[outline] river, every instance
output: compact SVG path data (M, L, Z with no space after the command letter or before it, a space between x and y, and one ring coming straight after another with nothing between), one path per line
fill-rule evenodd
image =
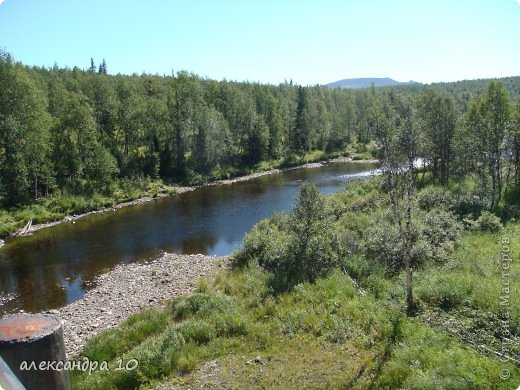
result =
M318 168L296 169L228 185L210 186L145 204L120 209L115 212L94 215L83 218L74 223L66 223L38 231L32 235L9 240L0 250L0 314L21 310L35 312L61 307L78 299L91 287L96 276L108 271L117 264L150 260L159 256L161 251L188 254L228 255L240 245L244 235L254 224L278 211L290 211L299 185L305 182L314 183L326 195L342 189L347 181L370 176L376 164L364 163L330 163Z

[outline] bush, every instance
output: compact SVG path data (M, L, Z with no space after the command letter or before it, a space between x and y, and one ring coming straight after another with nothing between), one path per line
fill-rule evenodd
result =
M423 226L421 231L421 235L427 248L428 258L438 263L445 263L453 252L455 243L460 237L463 227L461 223L457 221L454 215L449 212L441 210L433 210L425 215L423 219Z
M440 245L448 241L455 241L459 238L462 231L462 225L458 222L453 214L449 212L440 210L435 210L426 214L423 220L424 226L421 233L426 237L431 244L435 246Z
M371 226L364 235L363 244L362 244L366 257L370 259L376 260L382 264L387 270L392 270L394 271L402 268L403 264L404 247L397 227L385 221L385 222L380 221L380 222Z
M289 233L289 239L287 243L287 252L279 260L272 270L278 275L288 288L303 281L315 281L318 277L323 276L339 264L340 243L324 210L325 202L324 197L315 186L306 184L301 187L295 201L295 205L288 225Z
M418 193L417 200L419 208L426 211L429 211L436 208L451 209L454 205L454 200L451 194L442 187L433 186L429 186L424 189Z
M520 184L515 185L517 186L509 187L507 188L504 195L504 200L507 204L520 207Z
M306 184L301 187L297 195L292 213L288 216L281 214L277 215L271 220L264 220L254 226L250 233L245 236L243 248L233 257L234 264L241 266L248 264L254 258L261 267L275 274L271 285L277 290L286 290L303 281L313 281L317 278L324 275L339 264L340 245L339 240L332 227L325 209L325 201L324 197L315 186Z
M463 195L455 200L450 210L462 217L467 216L472 216L475 220L487 206L487 201L482 199L477 196L473 195Z
M286 254L286 245L288 238L287 232L283 231L274 223L266 219L255 225L249 233L244 237L243 246L233 257L232 260L235 265L241 267L249 263L251 259L256 259L261 266L267 269L273 269L281 260Z
M483 211L481 215L476 222L476 226L479 230L484 231L493 232L497 232L503 229L503 225L498 217L492 213L487 211Z
M425 214L421 220L412 220L412 246L411 251L413 268L432 260L441 263L445 262L453 251L455 242L460 236L462 225L455 219L454 215L446 211L435 209ZM381 263L387 271L397 272L404 267L404 259L405 249L397 225L390 223L384 215L375 219L364 235L362 246L366 256Z

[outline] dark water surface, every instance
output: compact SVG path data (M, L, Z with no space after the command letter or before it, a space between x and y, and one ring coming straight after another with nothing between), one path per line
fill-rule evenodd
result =
M117 264L139 261L155 258L162 251L189 254L227 255L239 246L245 233L256 223L276 211L290 211L299 184L309 182L318 186L323 193L329 194L341 190L347 181L368 176L376 165L361 163L333 163L320 168L298 169L229 185L212 186L145 204L121 209L116 212L94 215L80 219L75 224L67 223L39 231L30 236L10 240L0 251L0 298L10 294L16 297L4 304L0 300L0 313L22 309L35 312L63 306L80 298L89 287L89 283L98 275L108 271Z

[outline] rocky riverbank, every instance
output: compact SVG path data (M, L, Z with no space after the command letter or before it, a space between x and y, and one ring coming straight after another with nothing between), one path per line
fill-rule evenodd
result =
M146 308L160 306L170 299L193 292L200 277L209 280L214 278L218 272L229 266L228 258L224 257L215 257L200 255L181 255L165 253L161 258L145 263L135 263L118 265L111 271L98 277L95 282L97 286L86 293L83 298L62 308L48 311L62 320L67 357L75 356L81 351L86 341L103 330L116 326L131 315Z

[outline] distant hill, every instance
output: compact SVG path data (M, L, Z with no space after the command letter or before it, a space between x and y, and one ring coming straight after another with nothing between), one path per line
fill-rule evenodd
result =
M456 95L462 95L466 94L470 97L483 93L491 81L497 81L502 82L513 100L516 100L520 98L520 76L512 76L509 77L469 80L464 80L452 82L440 82L428 84L423 84L419 83L415 84L401 84L388 87L400 92L409 93L417 93L425 89L431 88L441 90Z
M375 87L384 87L402 85L418 84L414 81L404 82L400 82L387 77L383 78L359 78L345 79L326 84L330 88L346 88L353 89L368 88L372 86L373 83Z

